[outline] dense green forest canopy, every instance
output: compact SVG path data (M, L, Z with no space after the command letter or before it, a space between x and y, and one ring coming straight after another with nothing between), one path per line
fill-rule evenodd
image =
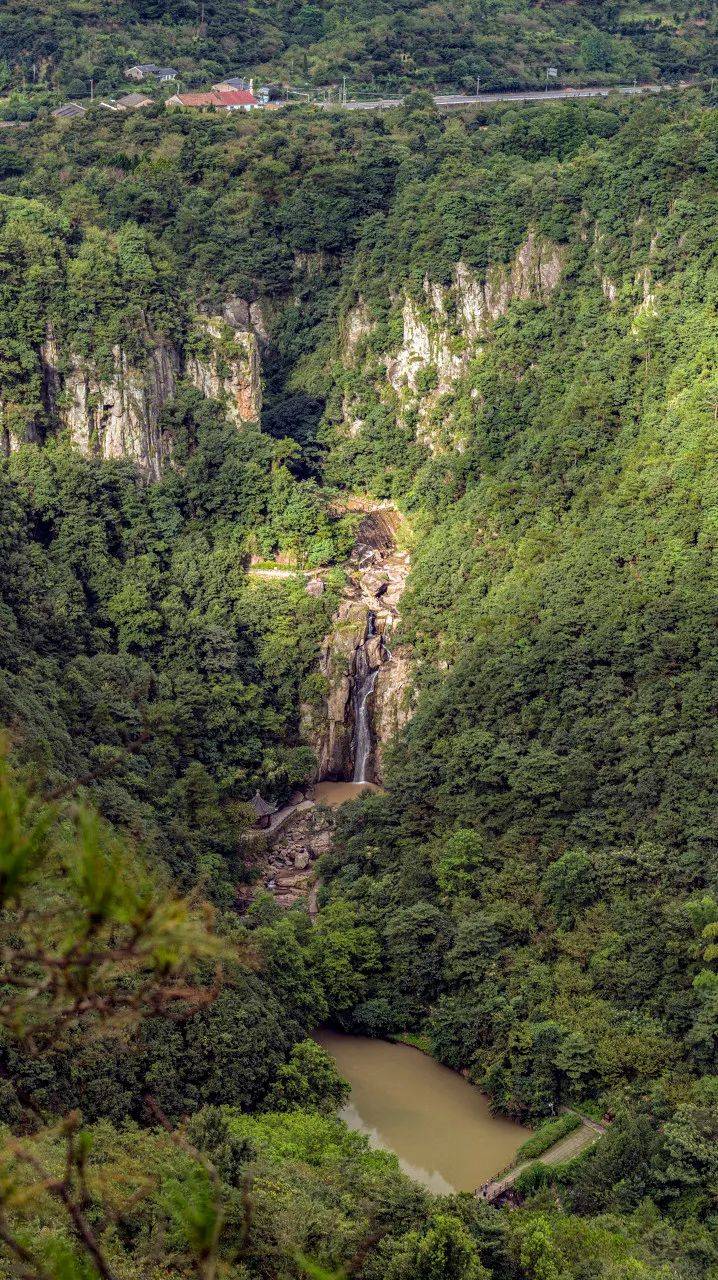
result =
M44 1123L81 1106L100 1171L111 1168L130 1199L117 1218L92 1184L104 1245L121 1275L185 1275L206 1244L215 1194L225 1207L224 1264L235 1279L310 1276L316 1263L373 1280L702 1280L717 1273L718 1028L715 719L716 342L718 114L708 93L671 100L486 110L447 120L419 95L398 112L362 119L299 112L239 119L93 116L61 129L37 122L0 150L0 371L4 425L21 444L0 467L0 719L9 732L13 766L0 791L3 878L18 871L17 832L58 823L57 841L21 877L2 918L7 950L41 927L47 898L73 919L72 947L96 936L97 899L87 890L87 844L67 842L79 793L130 846L122 857L103 826L101 867L136 857L165 895L199 889L214 904L224 980L203 951L185 960L205 1003L181 1020L159 1008L118 1029L90 1010L30 1054L16 1021L3 1021L0 1060L5 1118L47 1168L61 1168L65 1140ZM235 889L253 874L243 834L255 785L282 799L313 767L299 730L300 703L322 695L315 667L353 535L331 500L350 490L397 502L411 525L413 562L399 635L412 657L419 706L392 750L387 792L347 812L325 860L318 923L261 898L240 917ZM615 1117L607 1138L572 1166L530 1174L516 1212L490 1211L468 1197L428 1198L331 1115L346 1091L307 1033L323 1019L376 1036L412 1031L445 1063L467 1071L503 1111L534 1121L568 1104ZM39 352L50 327L63 348L109 368L118 346L142 361L149 332L184 349L195 314L235 296L263 305L265 401L260 423L237 430L218 403L183 384L161 418L173 455L160 483L147 486L130 463L78 456L47 409ZM509 299L476 341L462 327L457 265L478 285L509 271L530 243L555 266L549 287ZM31 1209L10 1205L53 1278L86 1276L72 1231L39 1194ZM411 394L391 381L409 310L456 360L449 383L428 363ZM258 583L246 572L250 556L280 554L327 571L324 595ZM128 927L126 899L107 890L102 927ZM180 1144L146 1110L150 1093L170 1125L193 1115ZM136 1146L151 1177L151 1194L135 1204ZM345 336L358 307L364 332L351 352Z
M145 61L177 68L184 85L200 85L226 73L252 73L281 82L310 85L337 84L345 74L359 93L375 86L473 89L478 75L487 89L542 85L548 66L556 66L565 81L712 75L715 69L715 11L706 3L604 3L588 0L571 3L493 0L449 0L439 4L418 0L334 0L102 0L6 0L0 12L0 88L34 82L40 88L58 86L71 95L87 97L91 77L102 94L123 83L123 67Z

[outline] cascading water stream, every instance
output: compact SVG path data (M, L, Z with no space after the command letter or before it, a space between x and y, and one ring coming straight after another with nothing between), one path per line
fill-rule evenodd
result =
M354 671L354 683L353 696L355 729L354 746L354 768L352 782L357 783L368 782L367 771L372 748L371 722L369 708L369 701L373 693L380 667L370 668L368 652L368 641L376 636L376 620L373 612L369 612L364 640L356 652Z

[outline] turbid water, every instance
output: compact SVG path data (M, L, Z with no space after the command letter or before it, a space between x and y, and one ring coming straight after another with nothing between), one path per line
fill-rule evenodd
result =
M321 1030L315 1038L335 1059L342 1075L352 1084L350 1102L341 1113L348 1126L367 1135L371 1145L395 1152L404 1172L437 1194L474 1190L509 1164L529 1132L522 1125L491 1115L488 1100L462 1077L409 1046Z
M316 803L332 808L338 807L347 801L352 800L369 791L376 791L380 789L375 784L367 782L339 781L341 782L322 782L315 785L312 796Z

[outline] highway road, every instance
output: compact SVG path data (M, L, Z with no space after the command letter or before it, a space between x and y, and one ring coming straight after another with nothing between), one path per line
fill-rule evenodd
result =
M611 94L638 95L663 92L668 87L654 84L574 87L558 89L485 92L477 95L441 94L432 95L436 106L448 108L490 104L496 102L539 102L580 98L607 97ZM344 104L340 102L331 102L320 104L324 109L361 111L366 110L386 110L400 107L404 101L403 97L387 98L367 100L349 100ZM686 82L670 88L683 88L690 87Z

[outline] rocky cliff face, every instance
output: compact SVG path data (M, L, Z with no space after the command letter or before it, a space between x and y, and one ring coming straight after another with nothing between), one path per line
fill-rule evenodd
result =
M407 646L394 646L389 660L380 667L374 693L373 724L375 747L373 770L373 779L381 785L385 780L386 749L393 739L404 727L411 717L414 708L412 683L413 673L411 654Z
M361 523L342 598L320 655L320 670L327 680L328 692L322 709L304 708L303 723L304 735L317 756L316 780L351 780L355 775L358 730L357 719L359 684L370 676L368 696L364 699L370 734L365 780L382 782L385 746L411 715L410 692L411 665L409 651L392 643L399 619L398 607L410 566L408 553L396 550L395 536L400 516L391 506L368 509Z
M2 399L0 399L0 455L7 457L18 447L18 440L16 435L7 424L5 407Z
M202 393L223 403L229 418L237 425L259 419L262 404L260 343L268 338L261 306L230 298L219 315L199 315L185 353L147 327L143 337L145 358L132 360L120 345L114 347L109 360L100 361L64 350L50 325L37 355L41 376L44 423L30 423L24 431L24 439L39 441L56 430L66 430L72 443L86 456L108 459L129 459L150 479L158 480L171 455L171 441L162 437L159 425L161 409L175 395L178 380L184 376ZM19 435L4 420L0 400L0 452L8 454L20 445Z
M484 282L479 282L466 265L460 262L456 267L454 291L461 329L464 337L470 340L479 339L487 334L492 323L506 314L512 301L536 299L545 303L560 282L566 254L564 249L530 231L510 264L490 268Z
M435 395L446 392L464 370L468 358L477 355L476 344L488 335L492 324L505 315L514 301L535 299L545 302L560 282L566 251L530 231L511 263L490 268L484 280L479 280L463 261L457 264L452 285L447 288L424 280L425 305L421 308L409 298L405 298L403 314L404 339L397 355L388 365L387 376L396 390L409 389L415 392L419 373L433 366L436 371Z
M384 357L386 380L401 413L416 409L418 422L417 435L435 451L442 447L428 420L440 397L450 391L465 372L469 361L481 355L481 344L489 335L493 324L507 313L513 301L536 299L545 303L561 281L567 251L530 230L511 262L491 267L481 280L462 262L457 263L451 284L445 287L425 278L421 301L406 294L401 302L403 338L398 349ZM346 366L354 367L357 354L361 363L360 341L374 327L361 299L346 317L343 332L343 353ZM364 420L351 396L344 399L344 422L348 434L357 435Z
M177 354L170 345L159 344L150 351L144 366L132 365L121 347L113 348L113 375L103 377L92 363L73 356L62 384L58 413L61 426L68 430L72 442L83 454L107 459L130 459L151 479L159 479L168 451L168 443L162 439L158 424L160 410L175 392L179 363Z
M196 343L188 356L186 371L189 381L206 396L224 402L229 420L239 425L259 419L262 407L261 366L259 339L264 333L263 317L256 305L251 308L239 300L234 300L226 305L221 315L199 316L196 326Z
M61 388L59 369L59 349L52 325L48 320L45 338L37 354L40 383L40 399L44 413L38 412L39 407L7 403L0 394L0 455L7 457L23 443L42 443L45 435L45 422L57 422L57 405Z

